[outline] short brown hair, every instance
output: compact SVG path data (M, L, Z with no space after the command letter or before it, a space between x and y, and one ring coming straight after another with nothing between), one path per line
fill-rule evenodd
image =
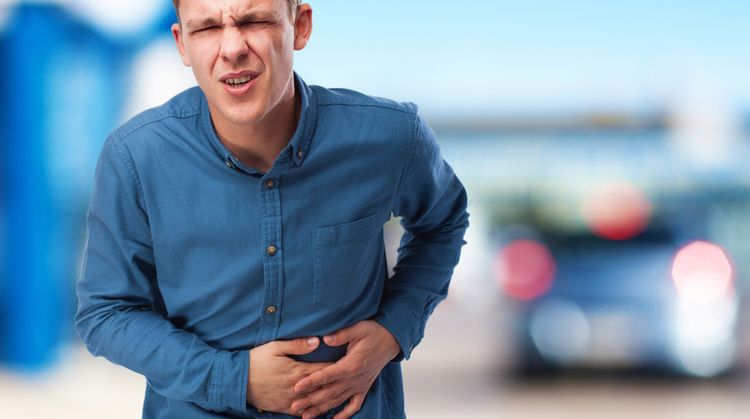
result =
M301 2L301 0L287 0L289 4L289 7L292 18L295 18L297 9ZM172 0L178 19L179 19L179 6L180 0Z

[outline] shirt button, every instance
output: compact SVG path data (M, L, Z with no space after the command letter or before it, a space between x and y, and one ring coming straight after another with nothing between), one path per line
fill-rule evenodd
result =
M277 247L273 245L269 245L267 248L267 254L270 256L274 256L277 252L278 251Z
M274 306L272 305L267 307L266 312L269 314L274 314L277 310L278 309Z
M302 152L301 150L297 152L297 156L300 160L304 155L303 150Z
M275 186L275 181L273 180L267 180L265 184L265 187L268 189L273 189Z
M235 169L236 167L234 163L229 159L226 159L225 162L226 166L231 169Z

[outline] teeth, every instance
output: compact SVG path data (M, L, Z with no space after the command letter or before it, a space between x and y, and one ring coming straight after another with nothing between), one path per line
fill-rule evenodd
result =
M252 76L244 76L246 77L236 78L230 78L225 80L226 83L232 85L238 85L246 83L252 80Z

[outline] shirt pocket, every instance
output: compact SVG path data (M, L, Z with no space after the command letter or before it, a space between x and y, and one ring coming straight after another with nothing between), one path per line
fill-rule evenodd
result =
M362 292L372 274L373 265L377 258L379 232L383 226L378 224L378 215L372 215L365 218L346 223L316 228L314 235L313 251L314 273L314 287L313 298L315 305L327 300L336 305L344 303L348 300L355 300Z

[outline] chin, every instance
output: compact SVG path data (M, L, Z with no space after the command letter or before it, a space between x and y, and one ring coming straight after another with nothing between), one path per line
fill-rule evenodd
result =
M254 107L238 106L228 105L224 114L226 119L233 124L242 125L253 125L262 121L266 114L262 112Z

